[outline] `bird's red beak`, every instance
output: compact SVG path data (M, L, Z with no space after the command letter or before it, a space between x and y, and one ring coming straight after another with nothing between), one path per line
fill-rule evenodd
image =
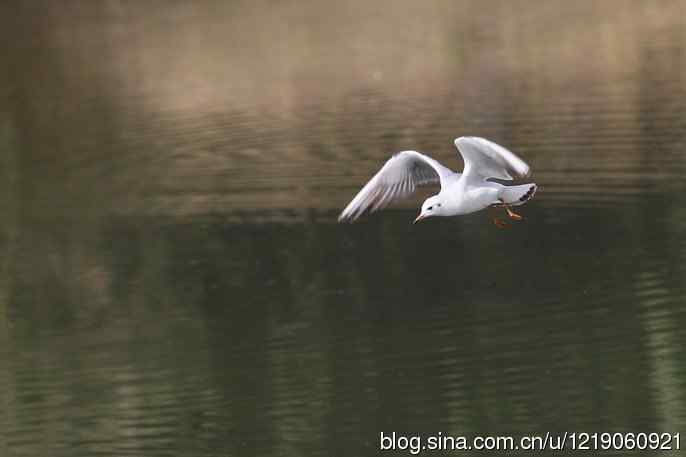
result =
M424 214L419 214L415 220L414 219L413 224L415 224L425 218L426 218L426 215Z

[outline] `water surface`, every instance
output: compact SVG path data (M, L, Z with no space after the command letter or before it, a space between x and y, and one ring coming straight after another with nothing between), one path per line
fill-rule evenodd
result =
M59 5L44 1L7 7L0 19L7 51L0 79L0 204L3 222L0 237L0 341L5 403L3 432L8 455L90 456L95 455L376 455L380 432L470 434L532 434L550 431L683 431L686 424L685 294L686 158L686 22L681 2L547 2L534 8L523 2L287 2L75 2ZM456 169L462 167L451 140L462 134L483 135L509 146L529 161L542 191L521 211L527 219L505 231L494 228L485 213L412 225L420 198L351 226L335 224L337 213L390 154L401 149L423 150Z

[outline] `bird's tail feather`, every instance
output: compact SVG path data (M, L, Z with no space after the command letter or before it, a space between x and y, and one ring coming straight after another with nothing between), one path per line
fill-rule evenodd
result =
M534 196L538 187L535 183L513 186L503 186L499 195L500 199L508 206L516 206L524 204Z

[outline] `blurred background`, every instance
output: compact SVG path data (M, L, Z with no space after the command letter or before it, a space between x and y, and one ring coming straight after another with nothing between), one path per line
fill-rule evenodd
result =
M686 244L686 18L683 1L340 1L38 1L0 5L0 255L0 330L5 454L18 456L167 455L325 456L378 454L380 433L530 434L560 431L679 432L686 426L685 278ZM422 150L458 171L462 165L451 141L460 135L480 135L506 145L528 161L542 190L521 212L527 219L503 231L492 226L486 212L412 225L421 197L352 225L336 225L337 213L392 153L404 149Z

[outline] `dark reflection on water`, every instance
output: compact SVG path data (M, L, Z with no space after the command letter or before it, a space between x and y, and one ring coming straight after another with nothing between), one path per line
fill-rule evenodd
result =
M549 2L532 10L512 2L438 2L420 7L408 2L342 3L106 2L6 5L0 20L8 51L0 82L0 253L0 337L5 405L3 440L11 455L375 455L379 432L466 434L530 434L548 431L682 431L686 422L684 326L686 120L686 28L681 3ZM504 232L492 227L484 214L411 226L417 200L353 226L335 225L336 212L393 150L423 149L459 169L451 138L461 134L481 134L510 145L530 161L543 191L523 211L526 221Z

